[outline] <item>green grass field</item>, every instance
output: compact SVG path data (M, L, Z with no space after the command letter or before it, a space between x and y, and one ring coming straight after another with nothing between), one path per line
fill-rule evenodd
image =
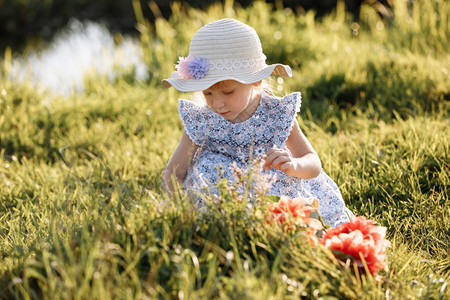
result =
M0 73L0 270L0 298L19 299L286 299L450 299L450 218L449 191L450 11L449 1L415 1L413 8L398 0L390 17L381 19L374 6L363 5L359 23L353 23L340 3L333 14L316 21L312 12L301 16L279 7L273 14L269 5L257 1L248 9L233 8L233 2L213 6L207 11L198 11L174 3L171 20L158 19L154 25L137 16L150 77L146 83L133 80L133 70L124 70L124 75L112 83L98 76L87 77L85 93L60 98L26 83L13 82L8 79L10 51L5 52ZM320 156L325 170L337 183L349 208L356 214L368 217L385 227L392 246L388 251L389 268L380 272L382 280L353 274L350 268L333 264L330 255L304 243L301 237L262 227L261 207L249 212L244 203L226 202L213 206L205 214L194 209L182 195L168 200L160 189L160 175L180 137L182 126L177 113L177 98L190 96L160 87L160 80L169 76L178 57L187 55L189 41L194 32L204 24L222 17L236 18L254 27L260 36L269 63L280 62L293 66L295 77L279 81L275 78L272 84L280 94L296 91L303 92L302 110L298 117L300 125Z

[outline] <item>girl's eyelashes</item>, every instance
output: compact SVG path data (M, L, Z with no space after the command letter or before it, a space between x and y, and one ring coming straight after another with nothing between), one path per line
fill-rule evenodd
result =
M234 90L230 90L232 91L223 91L222 94L226 95L230 95L234 93ZM212 94L212 92L207 91L203 91L203 95L206 96L208 96Z

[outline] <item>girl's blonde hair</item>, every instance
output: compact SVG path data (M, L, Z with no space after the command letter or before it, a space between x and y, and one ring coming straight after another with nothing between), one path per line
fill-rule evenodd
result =
M280 96L275 93L276 89L274 87L274 79L271 77L267 77L261 81L261 84L254 88L258 91L263 94L266 94L270 96ZM205 103L205 100L202 91L198 91L193 93L193 98L192 96L191 100L197 103ZM215 84L221 84L219 83L221 82L217 83Z
M273 80L269 77L264 79L263 79L261 83L262 84L257 87L257 90L268 95L273 96L275 95L274 91L276 90L273 87Z

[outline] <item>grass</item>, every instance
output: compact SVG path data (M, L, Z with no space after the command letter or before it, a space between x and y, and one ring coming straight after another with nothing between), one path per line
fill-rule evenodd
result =
M450 5L445 1L416 1L412 8L396 0L392 19L381 19L372 6L363 6L358 32L340 5L334 13L317 22L311 13L302 16L280 8L272 14L268 5L258 1L248 9L232 8L232 2L214 6L204 12L173 4L173 16L170 20L158 19L154 25L138 18L146 62L152 75L146 83L134 82L130 75L111 83L101 78L86 79L86 91L63 99L27 84L8 81L8 56L6 52L0 83L0 280L1 298L90 298L174 298L187 299L206 298L295 299L300 298L352 299L359 298L444 299L448 297L450 233L449 182L449 116L450 58L448 53ZM303 94L302 111L299 116L300 125L321 157L325 171L337 182L348 205L356 214L370 217L387 228L392 247L388 252L389 268L380 272L384 280L355 275L348 266L339 266L328 253L307 245L301 237L263 228L264 200L250 212L244 203L232 202L211 203L207 214L193 209L182 195L168 200L160 191L160 174L177 143L182 129L176 110L178 91L161 89L158 82L169 75L178 56L185 56L190 37L203 24L224 16L235 17L257 28L269 62L286 62L294 67L294 78L272 83L282 93L300 90Z

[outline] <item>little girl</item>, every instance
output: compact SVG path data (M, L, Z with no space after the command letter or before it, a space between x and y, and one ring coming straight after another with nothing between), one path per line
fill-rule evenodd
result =
M292 72L289 66L280 64L267 65L258 35L252 27L232 19L222 19L206 25L197 31L191 40L189 56L181 58L170 78L162 80L162 85L167 88L172 86L183 92L202 91L207 105L199 105L186 100L179 99L179 113L184 126L182 137L163 173L163 184L169 191L173 191L172 179L184 185L185 189L196 192L214 192L216 183L223 178L233 180L236 167L246 169L251 161L263 160L265 168L262 172L275 178L266 194L280 196L314 198L319 199L319 210L324 222L334 227L346 222L352 214L346 207L336 184L322 171L319 157L299 127L296 116L300 109L301 95L297 92L281 98L276 97L260 88L264 79L273 74L292 77Z

